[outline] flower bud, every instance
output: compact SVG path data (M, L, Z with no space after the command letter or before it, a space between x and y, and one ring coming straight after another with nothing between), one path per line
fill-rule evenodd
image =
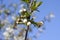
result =
M39 22L37 23L38 27L40 27L44 24L42 20L41 22Z
M28 27L31 23L32 22L27 22Z

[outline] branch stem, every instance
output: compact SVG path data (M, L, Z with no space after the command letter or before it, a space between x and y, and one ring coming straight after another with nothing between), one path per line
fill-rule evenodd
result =
M25 40L27 40L28 33L29 27L28 25L27 28L25 36Z

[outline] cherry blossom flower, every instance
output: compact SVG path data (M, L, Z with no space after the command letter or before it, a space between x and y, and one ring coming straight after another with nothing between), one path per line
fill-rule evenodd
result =
M24 24L25 23L27 22L27 19L24 19L22 20Z
M27 22L27 25L30 25L31 23L32 22Z

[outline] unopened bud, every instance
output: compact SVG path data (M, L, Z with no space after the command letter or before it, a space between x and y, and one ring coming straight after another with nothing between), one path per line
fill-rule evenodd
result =
M27 22L27 25L30 25L31 23L32 22Z

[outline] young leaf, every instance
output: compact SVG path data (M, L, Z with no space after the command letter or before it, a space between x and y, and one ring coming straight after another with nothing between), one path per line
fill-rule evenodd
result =
M34 6L36 5L36 1L33 1L31 5Z
M43 3L41 2L37 2L37 4L35 0L32 4L31 9L32 11L37 10L37 8Z
M30 3L30 0L22 0L23 2Z
M43 2L37 2L35 7L39 7L42 3Z

